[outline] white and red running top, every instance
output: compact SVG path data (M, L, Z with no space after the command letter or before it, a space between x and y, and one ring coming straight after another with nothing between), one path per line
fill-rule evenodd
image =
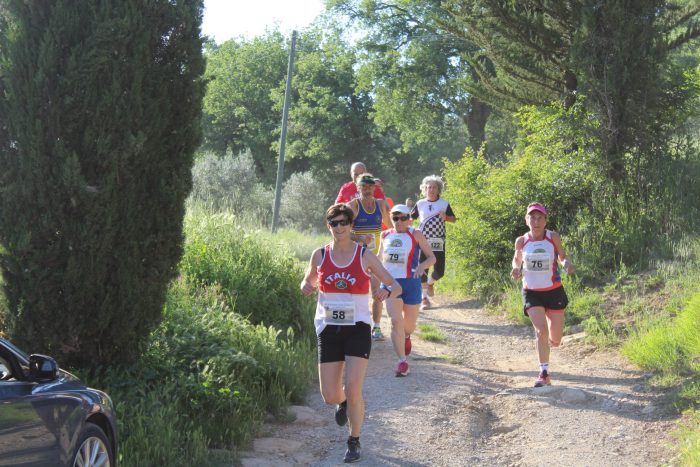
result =
M398 233L392 228L381 233L382 251L382 255L381 259L384 267L393 277L399 279L412 278L420 256L420 250L416 240L413 234L415 228L409 228L407 232Z
M317 267L319 294L314 322L317 335L321 333L327 325L334 325L349 326L361 321L371 325L371 314L369 308L370 276L365 270L363 263L362 256L364 249L361 245L356 245L354 254L350 262L345 265L339 265L333 260L330 245L326 245L322 253L322 263Z
M552 290L561 286L561 278L558 266L558 252L552 240L552 232L549 230L545 230L545 235L543 240L536 241L531 238L530 233L524 234L523 255L523 288L528 290L539 291L545 291Z

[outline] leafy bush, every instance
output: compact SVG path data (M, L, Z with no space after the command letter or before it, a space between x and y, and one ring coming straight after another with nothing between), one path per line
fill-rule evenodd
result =
M303 231L324 231L324 214L329 206L329 200L323 196L319 196L318 182L313 176L311 172L293 173L285 183L282 195L280 214L283 225Z
M458 287L483 297L498 293L507 276L515 238L528 230L524 221L524 208L530 202L536 200L546 205L550 212L548 228L561 232L564 245L585 282L600 278L610 271L625 265L634 270L649 266L654 258L670 256L674 242L684 234L691 234L700 230L700 185L692 181L700 178L700 153L692 144L685 142L655 146L644 152L638 151L625 156L637 161L638 172L627 174L621 182L613 183L608 180L598 147L592 137L596 125L592 117L578 104L567 112L556 106L541 108L526 107L518 113L519 132L515 150L501 163L489 162L483 154L475 154L468 150L462 159L454 163L446 162L445 175L451 188L445 193L460 220L448 231L448 242L453 253L447 259L456 270L461 283ZM632 171L634 164L627 164Z
M188 212L185 221L185 231L187 235L185 250L180 267L182 273L200 286L220 285L227 304L239 314L248 318L252 323L263 323L283 329L290 327L304 335L313 334L313 323L314 305L312 300L301 295L298 287L303 271L296 259L278 250L274 244L266 245L260 239L256 231L237 225L235 217L227 213L211 214L200 209Z
M162 381L156 386L152 385L147 388L120 387L119 379L123 377L142 377L141 373L131 371L121 375L117 369L107 374L88 377L102 388L108 387L109 394L115 402L118 420L120 440L119 451L119 465L132 466L164 465L175 466L206 465L208 456L208 441L198 425L172 401L178 400L179 388L178 380L170 379Z
M153 334L147 351L141 359L129 368L104 368L83 375L90 384L105 389L116 403L122 445L123 465L204 465L208 449L214 447L230 449L244 445L254 436L266 412L279 414L290 401L301 402L315 369L315 348L312 339L297 337L291 329L284 332L272 327L251 324L232 310L219 286L198 288L184 277L171 285L162 324Z
M250 153L243 153L234 157L230 152L222 157L212 153L206 153L197 160L192 170L193 179L192 200L201 203L216 211L228 211L254 225L269 225L271 218L271 214L274 195L272 190L257 181L255 163Z
M122 441L121 460L122 465L205 465L211 461L209 448L235 449L246 444L256 433L266 413L280 414L288 403L301 401L315 370L315 343L312 322L314 303L297 292L302 271L296 260L283 252L269 249L263 244L271 239L244 234L241 229L233 226L233 216L196 210L188 214L186 223L187 253L183 259L180 278L171 284L161 324L152 334L146 352L130 367L106 367L84 372L83 376L89 384L105 389L116 403ZM250 314L277 327L251 323L245 317ZM296 331L286 325L290 322Z
M192 418L202 427L207 438L218 446L228 446L232 439L237 445L251 437L251 421L260 420L266 411L279 414L288 401L301 401L314 370L314 341L303 337L296 338L291 328L284 331L271 327L250 324L229 306L221 288L217 286L194 289L186 280L181 280L173 285L164 314L167 318L154 338L151 349L156 360L169 362L169 366L183 369L187 376L181 381Z
M515 238L527 231L524 219L524 211L528 203L536 200L545 204L550 210L548 228L560 231L564 236L570 229L570 225L582 203L590 199L597 186L601 184L602 174L596 171L596 157L583 130L589 122L587 117L579 108L568 112L553 107L545 109L527 108L520 113L521 134L518 147L505 165L494 165L488 162L483 154L473 154L469 149L462 159L454 163L446 162L445 174L450 186L445 195L460 219L448 233L451 267L457 268L463 287L482 296L498 292L493 285L503 284L509 272Z

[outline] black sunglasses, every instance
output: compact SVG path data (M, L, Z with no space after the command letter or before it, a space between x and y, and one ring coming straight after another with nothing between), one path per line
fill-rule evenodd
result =
M329 226L333 227L342 226L346 226L350 224L350 223L351 222L346 219L341 219L343 220L328 220L327 222Z
M395 222L400 221L405 221L409 220L410 216L406 215L402 216L392 216L392 220Z

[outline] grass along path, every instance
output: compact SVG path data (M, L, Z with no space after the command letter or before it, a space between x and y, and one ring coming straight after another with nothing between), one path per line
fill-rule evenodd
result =
M414 466L478 465L530 466L547 464L577 466L608 465L655 465L673 463L670 434L677 416L668 415L662 405L662 395L647 387L645 374L633 368L614 352L598 350L569 335L560 349L553 351L551 366L553 386L543 388L532 388L537 369L532 329L507 323L484 312L476 302L453 302L437 296L437 306L420 314L419 323L433 324L448 337L445 343L426 342L415 337L408 378L396 378L393 374L395 360L389 339L374 344L365 386L367 415L361 439L363 450L362 465ZM244 454L243 465L304 465L326 466L342 464L347 430L334 424L332 408L323 404L315 384L307 397L308 407L299 408L300 419L291 423L269 423L256 443L258 449ZM383 326L386 334L389 330L389 321L385 315Z

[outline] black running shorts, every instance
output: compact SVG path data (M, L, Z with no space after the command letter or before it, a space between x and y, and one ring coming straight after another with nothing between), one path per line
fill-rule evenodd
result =
M318 363L325 363L341 361L345 361L345 356L352 356L368 359L371 351L371 328L369 324L362 322L358 322L353 326L349 326L327 325L317 337L318 345Z
M544 307L546 311L563 311L568 304L568 298L564 290L563 286L562 286L555 289L547 291L538 291L523 289L522 291L523 307L524 314L528 316L527 309L535 307Z
M444 275L445 271L445 250L441 251L437 251L433 252L436 258L436 263L431 267L432 271L431 275L434 281L441 279ZM422 275L421 280L422 283L426 283L428 279L428 274L429 270L425 270L427 271ZM419 261L422 262L427 258L421 250Z

